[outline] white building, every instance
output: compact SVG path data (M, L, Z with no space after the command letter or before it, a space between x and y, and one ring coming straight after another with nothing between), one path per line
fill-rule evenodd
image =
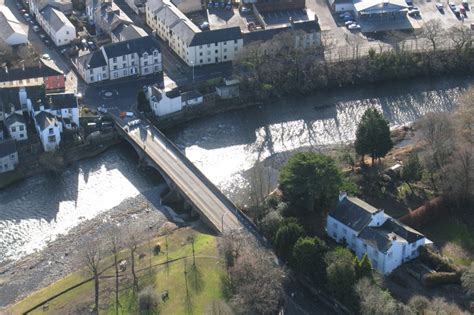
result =
M112 42L116 43L117 42L126 41L142 37L144 37L148 36L148 33L143 29L132 24L127 24L121 23L112 31L110 35L111 35Z
M181 94L181 98L182 104L183 107L190 106L195 106L199 105L203 103L203 96L200 92L196 90L192 90L192 91L185 92Z
M5 118L5 126L11 138L15 139L16 141L20 141L27 140L28 138L26 124L25 120L22 114L14 113Z
M90 10L92 14L93 18L93 23L96 27L96 31L100 34L101 33L105 33L110 35L113 30L121 24L133 24L133 22L120 8L115 2L111 1L102 1L96 2L92 1L88 3L93 7Z
M371 261L373 268L383 274L389 274L396 268L405 262L418 256L418 247L432 243L424 235L392 218L384 213L383 209L377 209L363 201L357 198L349 197L344 193L340 193L338 205L329 211L327 219L327 232L329 236L338 242L345 244L360 258L366 253Z
M72 129L75 125L75 127L79 127L79 111L77 98L74 93L58 93L54 94L47 94L46 99L45 110L60 118L63 125L66 129Z
M233 27L207 31L203 32L173 4L168 0L151 0L146 3L146 22L156 33L161 38L171 47L178 56L190 66L195 66L220 63L234 60L237 54L243 46L242 34L239 27Z
M354 9L354 1L352 0L328 0L331 8L334 12L347 12L351 11L351 13Z
M125 1L130 8L137 14L139 14L144 13L145 9L145 0L125 0Z
M48 5L40 11L40 13L37 17L38 22L42 27L45 32L50 36L56 46L62 46L68 44L76 38L76 29L72 24L62 12Z
M24 25L20 23L12 13L9 8L3 5L0 5L0 40L11 46L19 45L28 43L28 36Z
M176 112L182 110L182 106L181 93L176 87L170 88L161 89L155 86L148 86L148 97L150 106L152 110L156 116L162 116Z
M43 149L47 152L51 151L55 151L59 146L61 139L62 125L53 114L45 111L41 111L41 112L35 115L34 118L36 129L39 137L43 145Z
M14 139L6 139L8 140L0 141L0 173L2 173L14 170L16 166L18 163L18 155L16 147L16 144Z
M407 19L408 7L407 3L403 0L362 0L362 1L354 3L354 12L359 19L359 21L364 21L368 20L373 21L390 21L394 20Z
M229 79L225 78L222 85L220 85L216 86L216 92L219 97L223 99L228 99L236 97L238 97L240 93L239 86L240 82L238 79L234 79L230 78Z
M76 61L78 71L87 83L91 83L106 80L111 80L134 76L145 76L162 72L162 58L158 43L156 39L150 36L146 36L127 41L114 43L102 46L100 51L96 51L80 57Z
M28 3L28 6L30 10L30 14L37 16L41 10L43 10L46 6L50 6L62 12L67 15L73 14L72 13L73 9L72 2L71 0L27 0L24 2Z

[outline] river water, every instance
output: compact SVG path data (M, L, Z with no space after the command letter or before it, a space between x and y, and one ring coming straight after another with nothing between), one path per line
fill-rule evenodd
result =
M355 132L356 123L366 108L373 105L382 111L393 127L415 121L429 111L451 111L457 104L460 95L465 88L474 84L471 78L417 82L413 81L397 83L378 84L372 87L347 88L318 94L310 97L287 99L257 107L225 113L197 120L168 132L168 136L176 143L197 166L235 202L245 204L251 177L265 178L265 190L270 190L276 183L277 171L287 158L291 151L300 148L316 150L326 145L353 140ZM20 257L43 247L49 241L80 223L114 207L127 198L133 197L160 184L162 179L138 169L135 156L129 148L118 146L92 159L79 162L58 177L42 175L29 178L0 191L0 262ZM255 161L263 161L263 167L256 172Z

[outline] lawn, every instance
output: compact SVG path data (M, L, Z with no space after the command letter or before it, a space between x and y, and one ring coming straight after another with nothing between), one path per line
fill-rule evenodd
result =
M452 259L457 264L466 266L470 264L474 256L474 229L465 222L453 217L441 218L420 229L420 230L441 249L443 255Z
M157 294L167 290L170 298L160 304L160 314L185 314L189 313L200 314L206 313L206 308L215 301L222 300L221 283L221 276L225 273L222 260L218 255L216 238L210 235L198 233L190 229L181 229L174 232L168 239L168 255L171 262L166 265L165 241L163 237L157 238L143 244L137 249L137 254L147 254L144 258L137 260L136 268L138 277L140 290L147 286L152 286ZM87 311L93 304L94 293L92 280L50 301L47 309L39 308L30 314L66 314L72 312ZM19 314L50 297L90 277L83 271L78 271L41 290L12 306L9 310L12 314ZM121 314L137 313L137 293L132 290L130 262L127 269L122 275L120 283L120 296ZM104 278L101 281L101 313L115 314L113 269L109 268L102 274ZM161 244L162 252L158 255L150 255L149 243L152 247L157 243ZM189 238L192 234L195 238L195 268L193 262L192 247ZM110 265L111 258L107 257L104 266ZM121 253L125 257L129 254L125 251ZM150 256L152 267L150 271Z

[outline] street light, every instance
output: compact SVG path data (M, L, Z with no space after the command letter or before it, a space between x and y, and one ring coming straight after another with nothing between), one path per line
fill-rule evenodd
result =
M194 77L194 61L190 61L190 62L192 66L192 82L194 86L194 80L195 82Z

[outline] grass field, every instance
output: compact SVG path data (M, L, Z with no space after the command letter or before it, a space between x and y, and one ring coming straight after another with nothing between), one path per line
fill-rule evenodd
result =
M160 314L205 314L208 306L216 301L222 300L221 277L225 273L223 263L218 255L216 240L214 236L203 234L187 229L182 229L174 232L168 239L169 248L168 253L170 263L166 264L165 241L163 237L145 243L137 249L137 254L144 253L145 257L137 261L136 269L138 274L140 290L148 286L152 286L157 294L167 290L170 298L159 304ZM61 295L48 303L46 308L40 307L29 314L67 314L88 311L93 305L94 292L93 281L89 282ZM41 290L12 306L8 311L12 314L19 314L66 289L89 278L85 271L78 271ZM130 262L126 271L122 274L120 282L120 314L138 314L137 298L138 294L132 290ZM109 268L102 274L100 296L100 308L102 314L115 314L113 269ZM158 255L150 255L149 243L153 247L157 242L161 244L162 252ZM194 269L192 250L189 238L192 234L196 238L194 243L196 267ZM104 261L104 266L110 265L111 256ZM122 255L127 258L128 252L124 251ZM150 256L152 268L150 269Z
M449 217L436 220L420 230L440 248L443 255L452 259L457 264L466 266L470 264L474 256L474 229L464 222L454 217Z

